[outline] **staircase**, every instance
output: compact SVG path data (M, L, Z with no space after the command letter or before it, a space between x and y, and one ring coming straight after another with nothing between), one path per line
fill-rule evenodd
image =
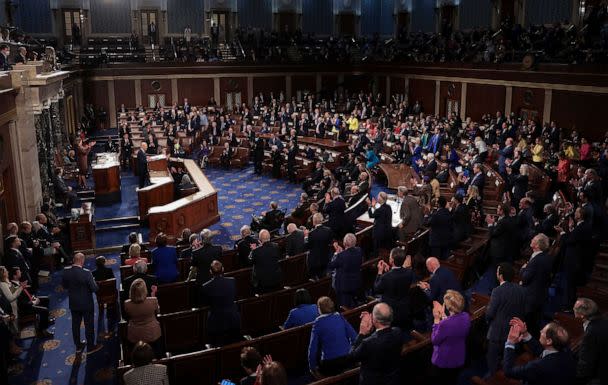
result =
M161 61L160 51L158 45L155 45L153 50L151 45L146 45L145 48L145 59L146 63L154 62L158 62Z

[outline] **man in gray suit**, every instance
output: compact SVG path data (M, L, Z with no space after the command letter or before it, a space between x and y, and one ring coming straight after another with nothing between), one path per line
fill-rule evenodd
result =
M501 356L504 350L504 345L510 330L509 322L515 317L520 318L525 315L526 297L524 289L518 284L512 282L515 272L511 264L502 262L498 266L496 274L499 284L499 286L493 289L486 312L486 320L488 324L487 340L488 338L487 359L489 376L493 375L496 371L501 361Z
M305 252L305 236L303 231L297 228L296 224L290 223L287 227L288 236L286 238L286 254L288 257L292 257L301 253Z
M416 198L408 194L407 186L399 186L397 192L397 197L398 201L401 200L400 211L400 215L401 223L398 229L398 237L401 242L407 242L412 235L422 226L423 217L424 215L421 207Z
M62 285L64 289L68 291L70 312L71 311L73 340L78 353L82 351L85 343L80 341L80 324L84 319L87 349L87 353L90 354L100 350L102 345L95 345L94 320L94 306L93 293L97 292L98 287L90 271L83 268L85 257L83 253L75 253L72 267L64 270L62 280Z

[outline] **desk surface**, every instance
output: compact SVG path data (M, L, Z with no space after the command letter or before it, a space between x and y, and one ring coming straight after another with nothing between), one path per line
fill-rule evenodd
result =
M413 168L405 164L390 164L382 163L377 166L386 175L389 188L396 189L400 186L406 186L409 190L413 190L416 186L416 185L421 183L420 178Z
M190 176L193 184L196 185L199 191L193 194L162 206L156 206L149 209L149 214L167 213L175 210L192 202L203 199L216 193L215 189L203 173L202 171L194 161L189 159L183 159L171 158L171 162L179 162L183 163L184 167Z
M389 198L387 204L391 207L392 211L392 227L394 228L399 226L402 221L400 217L400 213L401 203L399 203L395 200L395 196L389 194ZM373 223L374 219L370 218L367 209L366 212L356 219L362 222ZM380 206L379 204L376 204L376 208Z
M103 153L99 153L97 154L95 163L91 166L93 170L105 169L113 167L120 167L119 157L118 159L118 153L108 152Z

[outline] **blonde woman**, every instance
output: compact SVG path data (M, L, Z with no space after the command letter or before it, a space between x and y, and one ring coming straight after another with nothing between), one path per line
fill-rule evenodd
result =
M435 301L433 304L433 311L434 323L432 328L431 341L433 346L432 361L436 379L436 384L441 385L453 384L457 382L458 375L465 362L466 354L466 341L470 328L471 320L469 314L463 311L465 306L465 301L463 297L459 292L452 290L447 290L443 299L443 305Z
M466 205L467 205L471 214L471 220L473 225L479 225L483 216L483 212L481 198L479 192L478 187L474 185L470 185L468 188L467 193Z
M138 278L131 285L129 292L129 298L124 305L126 315L128 320L127 339L134 344L140 341L148 343L153 347L157 357L161 358L163 350L160 325L156 317L159 311L158 300L154 297L156 294L155 286L153 286L152 293L152 297L149 297L146 285L144 279Z
M4 266L0 266L0 290L9 303L10 302L13 314L15 316L14 320L10 323L11 330L14 334L18 332L18 302L17 300L23 290L27 285L27 281L21 282L18 287L15 287L11 284L8 270Z
M144 258L140 257L141 253L141 246L138 244L132 244L129 248L129 258L125 260L125 265L134 265L137 261L142 260L144 260L147 264L148 262L147 258Z
M539 166L539 167L543 167L544 155L543 157L544 150L544 146L543 146L541 137L537 137L536 140L535 144L532 148L531 150L532 154L532 162Z

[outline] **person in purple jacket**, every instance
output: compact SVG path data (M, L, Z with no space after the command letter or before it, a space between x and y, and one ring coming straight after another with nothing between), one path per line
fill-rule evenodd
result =
M433 309L434 323L432 329L431 340L433 347L432 362L436 379L433 383L439 385L456 384L459 373L465 362L466 341L470 328L471 321L468 313L463 311L465 306L465 301L463 297L459 292L452 290L447 290L443 299L443 305L436 301L433 302Z

